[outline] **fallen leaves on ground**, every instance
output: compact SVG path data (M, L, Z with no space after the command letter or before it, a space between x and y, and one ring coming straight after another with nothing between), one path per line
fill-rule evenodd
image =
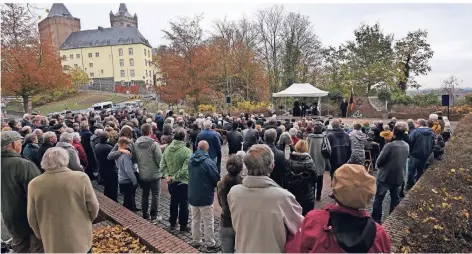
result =
M98 228L93 231L93 238L92 253L153 253L148 250L146 246L142 245L137 238L132 237L126 230L128 228L124 228L118 225L114 226L110 226L102 227Z

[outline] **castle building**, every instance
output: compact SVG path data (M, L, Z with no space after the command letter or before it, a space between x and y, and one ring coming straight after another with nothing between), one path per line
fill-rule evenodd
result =
M140 92L150 91L156 82L156 69L152 61L152 48L149 42L139 31L137 25L137 15L132 16L128 11L126 5L121 3L117 14L110 13L110 19L111 27L107 28L100 27L90 30L80 30L80 20L73 17L63 4L54 4L47 18L40 22L40 31L46 35L53 34L53 42L57 43L63 67L67 70L79 68L89 75L91 81L90 88L105 91L117 91L117 86L124 87L139 86ZM41 24L55 24L48 27Z
M81 27L80 19L73 17L64 4L60 3L54 3L51 8L49 12L47 17L38 24L40 36L41 41L45 42L49 42L52 46L53 50L57 53L59 53L60 46L64 43L71 33L75 32L80 31Z

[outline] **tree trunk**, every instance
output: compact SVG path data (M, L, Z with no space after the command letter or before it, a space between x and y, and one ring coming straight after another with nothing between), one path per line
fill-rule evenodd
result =
M23 108L25 113L30 113L31 111L30 99L29 96L25 95L23 97L22 95L23 101Z

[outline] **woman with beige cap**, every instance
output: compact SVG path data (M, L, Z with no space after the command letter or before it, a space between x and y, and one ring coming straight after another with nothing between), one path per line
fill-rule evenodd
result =
M293 239L287 242L284 249L288 253L316 253L320 252L331 253L347 252L360 253L391 253L391 243L388 235L382 226L373 221L369 214L365 209L369 207L372 199L376 191L376 182L375 177L369 175L363 165L345 164L335 171L332 182L333 194L337 204L329 204L321 210L314 210L308 213L301 224L299 229Z

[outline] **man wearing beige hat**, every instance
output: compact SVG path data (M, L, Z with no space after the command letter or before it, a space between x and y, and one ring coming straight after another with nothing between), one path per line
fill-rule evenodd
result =
M391 253L391 243L388 235L382 226L373 221L366 209L370 206L370 203L376 192L376 177L370 176L362 165L348 164L344 164L334 172L332 183L333 193L336 204L329 204L321 210L313 210L307 214L293 239L287 242L284 249L288 253L338 253L342 252L361 253Z
M12 238L12 248L14 253L35 253L43 251L41 240L37 239L28 223L27 216L27 191L29 182L35 177L40 175L40 172L34 163L21 157L22 139L21 135L15 131L3 131L1 134L1 145L2 149L1 154L1 212L6 227Z

